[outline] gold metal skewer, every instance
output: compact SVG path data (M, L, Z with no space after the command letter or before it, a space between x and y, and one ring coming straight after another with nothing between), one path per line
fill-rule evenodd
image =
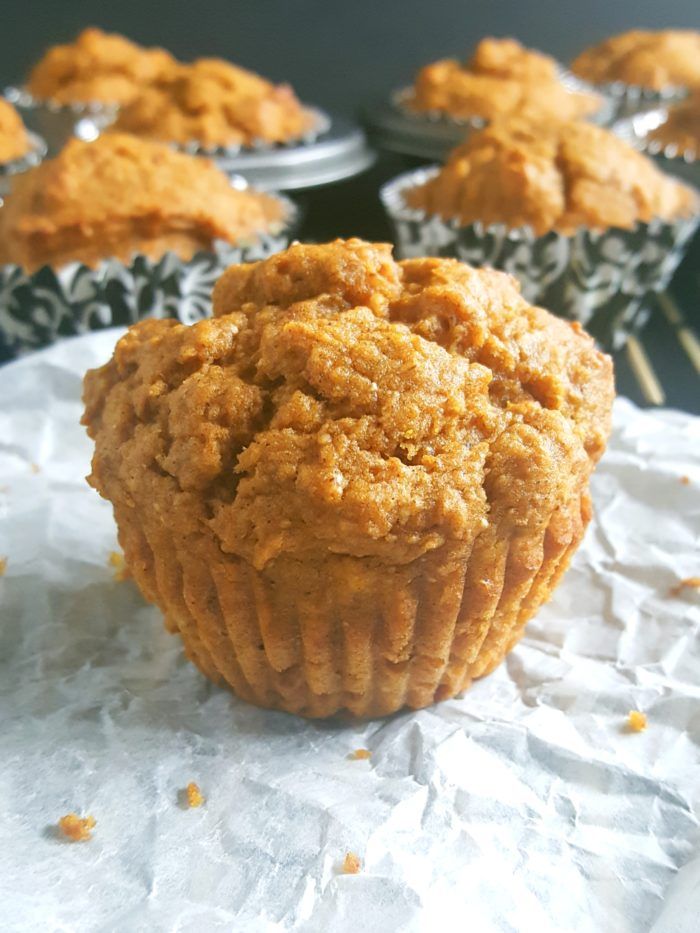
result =
M651 404L659 406L664 404L666 396L658 379L646 352L636 337L629 336L626 346L626 350L628 361L646 400Z
M700 374L700 341L694 332L686 323L682 313L671 296L666 292L658 295L658 303L665 317L674 330L679 342L698 374Z

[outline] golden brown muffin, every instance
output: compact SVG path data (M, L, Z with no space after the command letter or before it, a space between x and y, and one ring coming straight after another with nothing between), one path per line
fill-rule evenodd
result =
M452 151L440 172L422 186L407 191L406 198L408 205L445 218L459 218L465 225L479 221L485 224L505 223L510 228L530 226L539 236L553 229L568 235L581 226L600 230L612 227L628 229L656 218L672 220L699 210L697 195L688 187L661 172L653 162L606 130L584 122L547 123L541 124L515 120L495 123L468 138L466 142Z
M436 111L463 118L475 116L490 120L505 115L531 113L534 119L552 118L570 119L595 113L604 102L598 95L568 90L559 79L555 61L541 53L526 49L512 39L485 39L478 44L472 57L465 65L453 59L442 60L426 66L419 71L408 105L419 111Z
M144 48L117 34L109 34L95 28L87 28L71 43L50 48L32 70L27 81L27 88L36 99L51 100L64 104L94 102L125 104L141 92L144 86L154 81L176 65L175 59L165 50L158 48Z
M28 153L31 147L30 140L21 118L13 106L0 97L0 162L8 162L20 158Z
M30 271L47 264L56 266L75 260L91 265L111 256L126 261L137 252L157 259L170 250L187 260L199 250L212 248L214 239L235 243L252 238L283 220L281 202L271 196L233 189L227 177L206 160L173 152L169 147L120 134L108 134L91 143L72 139L58 156L17 178L0 214L0 263L15 263Z
M700 90L686 100L669 108L667 120L651 133L651 138L660 142L665 146L675 146L679 153L686 152L700 154Z
M591 82L600 84L618 81L657 90L661 90L669 86L700 87L700 32L691 30L667 30L657 31L633 30L611 37L581 53L572 63L571 68L574 73Z
M393 261L390 246L351 241L295 246L260 263L231 267L218 282L213 299L215 318L190 327L153 319L130 328L107 365L86 374L84 423L96 444L89 481L112 504L126 561L144 595L159 606L171 631L181 633L187 653L203 672L250 702L310 716L328 716L343 708L363 717L381 715L454 695L498 664L565 570L591 515L587 481L608 437L613 389L611 362L581 329L525 302L513 278L444 258Z
M315 117L301 105L289 85L274 85L253 73L218 59L201 59L189 65L183 65L143 91L141 95L121 111L114 128L140 136L184 144L193 141L209 146L240 144L247 145L257 140L280 142L300 137L312 127Z

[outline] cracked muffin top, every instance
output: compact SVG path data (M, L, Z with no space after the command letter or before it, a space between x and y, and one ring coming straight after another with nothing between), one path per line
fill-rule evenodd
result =
M7 101L0 97L0 162L8 162L21 157L30 150L30 140L21 118L14 107Z
M609 38L600 43L585 50L572 63L571 68L574 73L587 80L597 84L620 81L629 84L660 90L669 86L700 87L700 32L691 30L663 30L659 31L633 30Z
M352 240L320 245L296 245L262 262L231 267L216 284L213 298L215 318L187 327L170 320L149 320L134 326L118 344L111 362L85 376L85 423L96 445L90 482L116 505L161 510L173 535L211 537L223 552L240 557L259 569L279 557L312 560L333 553L403 565L444 544L464 545L492 522L508 528L545 526L555 507L579 494L608 437L613 390L612 363L580 328L527 303L509 275L439 258L393 261L390 246Z
M198 142L209 146L238 144L249 145L255 141L282 142L299 137L311 129L315 121L314 115L302 106L290 86L273 84L252 72L218 59L200 59L189 65L181 65L147 88L127 107L120 112L114 128L140 136L178 143Z
M50 99L63 104L89 102L125 104L141 92L143 87L176 66L176 60L165 50L158 48L144 48L117 34L106 33L96 28L87 28L72 43L52 47L34 67L27 80L27 88L35 98L45 100Z
M108 134L91 143L72 138L58 156L17 177L0 213L0 262L18 264L31 271L45 264L58 265L75 260L91 265L111 256L127 261L135 252L158 258L170 250L187 260L199 250L211 249L215 239L236 243L279 225L283 218L283 203L269 195L233 189L227 177L207 160L174 152L169 147L120 134Z
M694 153L700 158L700 91L698 91L680 103L669 108L667 119L650 134L651 138L660 142L666 146L675 146L679 153Z
M479 221L486 224L504 223L511 228L530 226L539 236L553 229L568 235L580 226L604 230L609 227L630 228L656 218L671 220L698 212L698 198L690 188L661 172L652 161L606 130L584 122L553 122L535 125L529 121L498 122L470 136L465 143L453 150L439 173L423 185L406 192L408 205L445 218L457 218L465 224Z
M515 40L486 38L478 44L471 59L464 63L449 58L425 66L418 73L408 105L414 110L443 112L456 117L476 116L486 119L512 114L532 113L533 117L551 116L561 119L571 119L596 112L602 106L602 98L595 94L569 90L560 80L556 60L539 52L525 48Z

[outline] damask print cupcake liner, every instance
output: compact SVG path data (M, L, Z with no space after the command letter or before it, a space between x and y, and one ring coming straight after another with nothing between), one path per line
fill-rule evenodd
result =
M525 298L561 316L581 323L605 350L616 350L624 345L629 335L643 326L648 316L651 296L667 287L700 220L698 215L671 223L660 220L639 224L632 230L613 228L599 231L580 227L571 237L554 231L538 237L530 228L508 229L505 225L463 224L457 219L448 220L408 206L403 195L408 189L422 185L440 170L435 166L402 174L382 187L380 195L395 232L395 240L401 258L431 255L456 258L474 265L486 265L510 273L519 280Z
M286 222L277 232L261 234L248 244L232 245L218 240L212 252L202 251L186 262L170 252L155 261L139 253L127 264L114 259L106 259L93 269L76 261L57 269L45 266L32 274L16 265L0 266L0 362L48 345L63 338L115 326L127 326L146 317L175 318L186 324L211 315L211 291L219 276L229 265L263 259L287 247L298 222L298 210L290 200L281 198L286 208Z

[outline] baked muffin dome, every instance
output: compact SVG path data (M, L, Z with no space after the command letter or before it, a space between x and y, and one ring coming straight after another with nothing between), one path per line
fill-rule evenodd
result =
M23 157L29 150L31 145L29 137L21 118L13 106L7 101L0 97L0 162L7 162Z
M669 108L667 119L650 133L651 138L660 142L666 146L675 146L679 153L692 152L700 155L700 89L685 100Z
M698 197L691 189L663 173L649 159L606 130L584 122L553 122L536 124L528 120L496 122L480 132L471 134L465 143L453 150L441 171L422 186L410 190L405 197L410 206L447 218L458 218L464 225L480 221L486 224L504 223L511 228L529 226L539 235L554 229L567 235L580 226L597 229L634 227L638 222L648 222L658 217L669 221L698 211Z
M568 90L559 78L556 62L547 55L524 48L513 39L484 39L477 46L471 59L464 64L454 59L443 60L424 66L417 75L409 105L417 111L436 111L463 118L476 116L491 120L501 116L529 112L538 117L573 118L595 113L603 103L599 95Z
M71 43L52 47L34 67L27 80L27 88L35 98L67 104L93 102L124 104L142 92L143 87L161 76L176 64L175 59L165 50L158 48L144 48L117 34L106 33L96 28L87 28Z
M597 84L619 82L659 90L671 86L700 87L700 32L691 30L663 30L659 31L633 30L609 38L600 43L585 50L571 64L572 71L583 78Z
M588 479L608 436L613 388L611 362L579 328L525 303L512 277L439 258L393 262L390 247L351 240L316 246L296 245L264 262L229 268L214 289L215 318L187 327L168 321L147 321L130 329L107 365L86 374L84 423L96 445L89 482L112 503L127 563L146 598L159 605L171 630L181 633L188 656L212 679L226 681L245 700L310 716L326 716L345 708L358 715L380 715L454 695L494 667L521 635L524 624L548 596L579 542L590 513Z
M199 250L211 249L214 239L237 243L269 229L283 220L281 202L270 196L233 189L227 177L206 160L173 152L169 147L120 134L108 134L91 143L72 139L59 155L18 177L0 212L0 262L17 264L30 271L47 264L56 266L75 260L91 265L111 256L126 261L137 252L157 259L169 250L188 260Z
M209 146L240 144L247 145L257 140L281 142L302 136L314 123L314 116L300 104L289 85L275 85L251 72L218 59L200 59L189 65L182 65L142 91L138 98L120 112L114 128L140 136L184 144L194 141Z

